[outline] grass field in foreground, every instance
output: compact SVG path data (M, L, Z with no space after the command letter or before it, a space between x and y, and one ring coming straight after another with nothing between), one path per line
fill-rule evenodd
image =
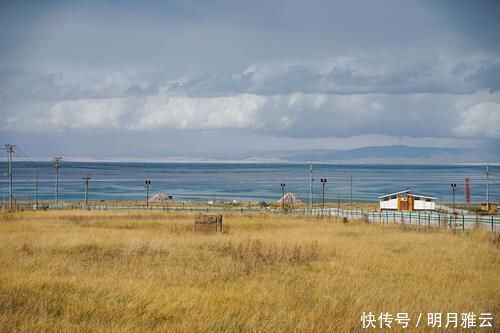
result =
M196 234L192 232L193 215L155 212L113 212L62 211L58 212L36 212L0 213L0 332L22 331L27 332L61 331L68 332L160 332L239 331L272 332L284 331L351 332L362 331L360 317L362 312L408 312L412 318L430 312L493 312L496 327L500 327L500 249L489 234L478 231L456 234L446 230L419 231L402 229L398 226L369 225L354 221L346 224L336 220L296 217L282 217L263 214L224 214L224 222L227 232L222 234Z

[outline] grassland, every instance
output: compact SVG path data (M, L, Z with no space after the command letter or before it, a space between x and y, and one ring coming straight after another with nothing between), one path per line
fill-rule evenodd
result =
M196 234L192 232L193 215L155 212L112 212L62 211L0 213L0 332L110 332L209 332L232 331L275 332L301 331L306 332L362 332L360 317L362 312L408 312L413 318L422 312L492 312L496 326L500 328L500 249L489 234L478 231L455 235L446 230L403 230L398 226L367 225L361 222L295 217L282 217L263 214L224 214L226 232L222 234Z

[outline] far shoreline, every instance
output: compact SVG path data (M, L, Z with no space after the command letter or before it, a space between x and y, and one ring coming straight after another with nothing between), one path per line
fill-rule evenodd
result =
M377 162L369 161L294 161L282 160L278 161L270 160L222 160L212 159L203 160L195 159L191 160L159 159L135 159L131 158L121 159L110 159L106 158L102 159L95 158L63 157L63 162L68 163L95 163L118 164L208 164L218 164L225 165L229 164L238 165L250 165L254 164L273 165L311 165L328 165L351 166L487 166L500 166L500 162L491 162L487 161L481 162L460 162L450 163L432 162L398 161ZM52 163L52 158L31 158L33 159L14 160L14 164L21 163ZM7 164L7 161L1 160L0 164Z

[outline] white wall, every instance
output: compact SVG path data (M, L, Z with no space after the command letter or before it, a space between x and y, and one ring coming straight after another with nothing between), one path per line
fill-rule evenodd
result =
M414 200L414 210L435 210L435 201L426 202L424 198L424 200ZM380 208L381 210L385 209L390 210L397 210L398 206L398 200L396 199L390 199L392 200L384 201L379 201Z
M392 200L384 201L380 200L380 209L390 209L397 210L398 206L398 202L397 199L390 199Z
M428 202L424 200L415 200L414 203L414 210L435 210L435 202L433 201Z

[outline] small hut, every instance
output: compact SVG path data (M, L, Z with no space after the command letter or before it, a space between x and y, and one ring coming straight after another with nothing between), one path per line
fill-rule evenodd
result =
M410 193L410 188L405 190L380 196L379 195L379 200L380 210L386 210L409 211L430 211L435 210L435 206L436 198L431 196L419 195Z
M484 211L491 213L496 213L497 209L497 205L495 203L491 203L491 202L489 203L482 203L481 206L481 210Z
M148 199L148 202L171 202L173 201L173 197L162 192L159 192L157 193Z

